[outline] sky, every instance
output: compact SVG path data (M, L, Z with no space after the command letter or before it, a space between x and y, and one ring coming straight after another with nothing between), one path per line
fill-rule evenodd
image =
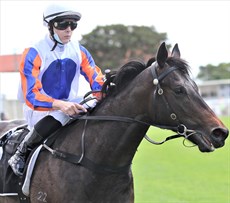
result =
M89 33L98 25L122 24L126 25L149 26L154 26L159 33L163 32L167 33L168 40L165 42L172 44L178 43L181 53L181 57L187 61L191 67L192 74L195 78L199 70L199 66L205 66L208 64L217 65L224 62L229 64L230 60L230 1L200 1L196 0L192 1L156 1L152 0L146 1L123 1L119 0L115 1L87 1L89 0L80 1L76 0L72 1L56 1L70 5L82 14L82 18L79 23L78 27L74 34L73 38L80 40L82 35ZM43 11L48 4L52 3L52 1L24 1L0 0L0 26L1 30L0 39L0 55L11 54L21 54L24 48L35 42L44 36L47 32L47 28L43 26L42 17ZM14 97L18 80L18 74L2 74L0 76L0 93L5 94L10 97ZM9 91L9 82L11 81L12 90L13 91ZM13 80L15 84L12 85Z

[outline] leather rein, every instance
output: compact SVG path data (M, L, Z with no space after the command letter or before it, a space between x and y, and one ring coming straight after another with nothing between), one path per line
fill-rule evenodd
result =
M188 129L185 125L179 122L176 115L172 110L166 98L163 93L164 92L159 83L172 72L178 69L177 67L172 67L163 72L158 76L156 69L157 65L155 61L150 67L153 78L153 83L156 87L153 95L154 97L161 96L167 107L170 113L170 118L177 121L178 125L174 126L161 125L152 123L145 122L140 120L128 117L118 116L93 116L85 114L83 115L79 115L73 118L72 122L76 120L85 120L84 127L81 138L81 155L76 155L61 151L62 150L55 150L49 147L49 144L45 143L44 142L43 147L47 149L55 157L74 164L81 165L85 167L98 173L108 174L115 173L117 174L127 172L130 168L131 163L124 166L120 167L103 166L92 161L85 156L85 133L87 124L89 120L100 121L111 121L131 123L135 122L148 127L152 126L177 132L177 134L168 137L164 140L160 142L155 141L150 138L146 135L144 136L146 140L153 144L160 145L170 140L182 137L186 138L184 140L188 139L192 135L197 133L196 131ZM90 100L94 99L96 98L85 98L81 104L85 103ZM95 92L91 91L91 92L87 93L87 96ZM182 143L186 146L184 142Z
M155 99L155 97L160 96L163 98L164 102L170 113L170 117L172 120L176 120L178 124L177 126L172 126L162 125L151 123L146 122L132 118L120 116L94 116L88 115L78 116L74 119L83 120L90 120L107 121L111 121L124 122L131 123L135 122L149 127L150 126L158 127L158 128L170 130L177 132L177 134L176 135L168 136L165 140L158 142L153 140L146 135L144 136L146 140L153 144L160 145L166 142L167 141L177 138L183 137L186 139L192 135L197 133L197 132L193 130L187 129L187 127L178 120L176 115L172 110L166 98L163 93L165 93L164 92L160 85L160 82L172 72L178 69L177 67L172 67L163 72L162 72L158 77L156 69L157 66L157 62L153 62L153 63L150 67L153 78L153 85L157 87L156 88L153 95ZM90 94L88 92L87 96ZM82 101L84 102L82 103L86 102L88 101Z

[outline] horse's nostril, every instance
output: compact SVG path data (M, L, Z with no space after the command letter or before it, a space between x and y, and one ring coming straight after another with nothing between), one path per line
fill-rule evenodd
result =
M212 137L216 140L225 140L228 136L229 132L228 129L224 128L215 128L212 132Z

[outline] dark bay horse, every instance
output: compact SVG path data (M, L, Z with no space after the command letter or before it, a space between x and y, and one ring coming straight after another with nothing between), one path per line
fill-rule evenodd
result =
M127 63L120 69L114 77L112 82L107 87L106 96L96 108L88 115L83 116L80 120L62 128L57 134L56 140L52 147L53 150L59 150L55 157L46 149L41 152L35 167L31 182L30 191L30 199L31 203L40 203L44 202L55 203L134 203L134 198L133 179L131 169L131 163L139 145L151 125L157 126L161 128L169 129L186 138L198 146L200 152L210 152L217 148L223 147L228 134L228 130L204 101L199 94L198 89L196 85L189 75L188 64L180 58L179 46L175 45L170 56L164 42L162 43L157 52L156 58L150 59L147 65L140 62L134 61ZM4 203L7 202L11 203L20 201L12 198L6 198Z

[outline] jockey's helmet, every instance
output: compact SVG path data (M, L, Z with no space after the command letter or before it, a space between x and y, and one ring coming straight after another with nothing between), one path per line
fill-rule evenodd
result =
M48 26L49 22L53 20L69 19L72 19L78 21L81 19L81 14L79 12L75 11L70 7L65 5L53 4L51 4L44 10L43 15L43 24L46 26Z

